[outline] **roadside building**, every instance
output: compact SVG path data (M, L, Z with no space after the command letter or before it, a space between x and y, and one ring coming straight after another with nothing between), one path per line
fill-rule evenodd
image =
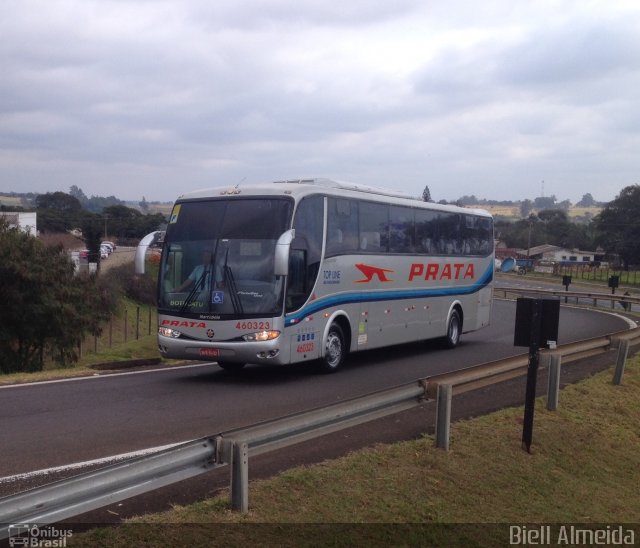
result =
M0 216L4 218L8 223L10 227L17 228L31 235L36 236L37 234L37 212L0 212Z

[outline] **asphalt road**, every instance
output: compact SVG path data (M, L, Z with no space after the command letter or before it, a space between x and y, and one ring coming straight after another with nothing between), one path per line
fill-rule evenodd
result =
M0 463L0 496L51 480L47 475L29 476L30 472L92 460L201 437L300 411L314 408L404 383L427 376L523 353L527 350L513 346L515 302L496 300L494 306L492 323L489 328L463 336L461 344L454 350L443 350L433 343L417 343L352 355L347 366L335 375L321 375L309 364L279 368L249 366L238 374L231 374L211 364L165 370L134 372L58 382L42 383L0 388L0 429L3 439ZM628 325L621 317L581 309L561 307L559 344L625 329ZM17 474L28 474L23 479L5 479Z

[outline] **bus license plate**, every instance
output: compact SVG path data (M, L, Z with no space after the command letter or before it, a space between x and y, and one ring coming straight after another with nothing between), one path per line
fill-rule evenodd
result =
M200 348L199 351L200 356L211 358L219 357L220 353L220 350L216 348Z

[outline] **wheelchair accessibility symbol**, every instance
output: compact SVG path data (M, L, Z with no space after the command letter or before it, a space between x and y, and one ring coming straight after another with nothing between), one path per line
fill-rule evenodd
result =
M215 304L223 304L224 300L224 292L220 291L213 291L212 296L212 303Z

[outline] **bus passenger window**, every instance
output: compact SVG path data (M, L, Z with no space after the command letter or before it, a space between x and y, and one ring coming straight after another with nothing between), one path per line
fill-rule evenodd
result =
M326 254L328 256L357 251L360 243L358 225L358 203L352 200L333 198L329 198L327 243L326 248Z
M286 304L287 311L291 311L299 309L305 303L307 298L306 281L306 252L301 249L291 249L289 260L289 271Z
M309 297L315 285L320 266L324 225L324 197L318 195L306 197L300 202L296 211L293 226L295 230L295 238L291 246L289 266L289 275L286 302L286 308L287 312L299 309ZM336 236L336 241L340 241Z

